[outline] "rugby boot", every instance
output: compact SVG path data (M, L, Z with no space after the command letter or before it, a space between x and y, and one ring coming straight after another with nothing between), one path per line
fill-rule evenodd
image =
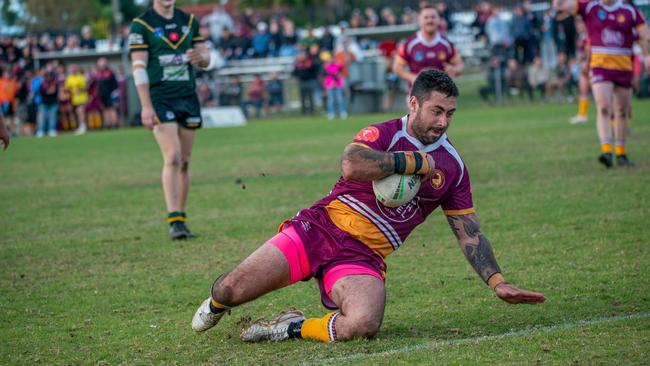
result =
M273 319L268 320L260 319L252 323L246 328L243 329L240 335L242 341L250 342L265 341L281 341L289 338L288 328L293 323L297 323L305 320L304 314L300 311L294 308L290 308L290 309L281 313Z
M204 301L196 311L193 317L192 322L192 329L197 332L202 332L211 328L214 327L228 310L224 310L224 311L217 314L211 312L210 307L211 298L209 298Z
M632 167L635 165L633 161L629 160L627 156L624 154L622 155L617 155L616 158L617 165L622 166L628 167Z
M171 223L169 229L169 236L171 240L181 240L189 238L191 234L187 229L183 222L179 221L178 221Z
M613 165L612 153L601 153L598 158L598 161L602 164L607 168L611 168Z

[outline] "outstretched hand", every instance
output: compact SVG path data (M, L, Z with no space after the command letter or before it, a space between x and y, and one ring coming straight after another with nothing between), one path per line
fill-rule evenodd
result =
M506 283L502 283L497 285L494 290L496 295L502 300L511 304L532 304L541 303L545 301L546 299L543 294L529 291L518 288L513 285Z

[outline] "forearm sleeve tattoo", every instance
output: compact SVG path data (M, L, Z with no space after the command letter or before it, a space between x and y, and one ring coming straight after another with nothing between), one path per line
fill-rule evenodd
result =
M468 261L479 275L486 283L493 274L501 272L494 255L489 241L480 230L480 226L477 218L475 214L470 215L448 216L447 219L451 228L459 242L460 247Z

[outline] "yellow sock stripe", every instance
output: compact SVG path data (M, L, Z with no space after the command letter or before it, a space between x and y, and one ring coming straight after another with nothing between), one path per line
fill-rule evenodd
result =
M178 221L182 222L186 222L187 219L185 217L179 216L172 216L174 217L170 217L167 219L168 223L176 222Z
M610 144L601 144L601 149L602 153L609 154L613 153L612 152L612 145Z
M223 305L216 301L212 298L211 299L211 303L213 307L220 309L228 309L228 307L224 305Z
M626 150L624 145L616 145L615 148L615 153L617 156L624 155L626 154Z
M587 115L589 102L589 99L585 98L581 98L579 101L579 108L578 115L583 117Z

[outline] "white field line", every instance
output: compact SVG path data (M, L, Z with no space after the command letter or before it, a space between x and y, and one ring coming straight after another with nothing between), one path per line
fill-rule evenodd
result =
M486 341L491 341L550 332L561 330L571 329L620 321L650 318L650 312L644 312L632 314L583 320L555 325L513 331L501 334L488 336L428 342L419 344L411 345L387 351L372 353L359 353L346 356L326 359L309 363L304 362L300 365L319 364L329 364L337 362L343 362L361 359L383 357L415 351L441 348L445 347L479 343Z

